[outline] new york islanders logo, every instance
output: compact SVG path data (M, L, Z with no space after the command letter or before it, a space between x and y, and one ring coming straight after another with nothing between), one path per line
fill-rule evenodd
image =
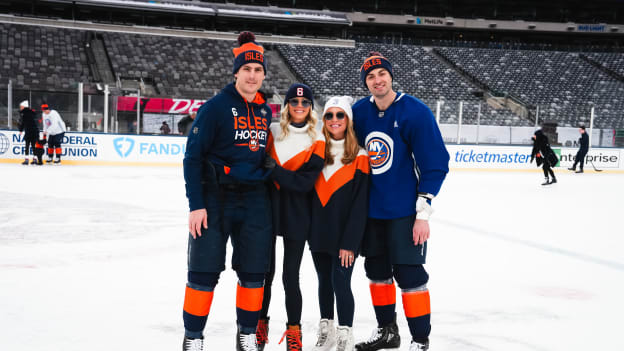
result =
M392 165L394 143L391 137L382 132L371 132L366 139L366 144L370 162L371 169L373 174L381 174L387 171Z

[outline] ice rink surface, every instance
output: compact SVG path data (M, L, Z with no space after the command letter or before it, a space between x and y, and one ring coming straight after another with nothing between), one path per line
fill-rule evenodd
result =
M181 168L77 166L23 166L16 164L0 164L0 350L181 350L183 331L181 314L186 277L187 205ZM451 171L438 197L434 201L428 257L432 311L431 351L454 350L538 351L583 350L624 350L624 339L621 334L624 311L624 225L624 174L591 173L577 174L557 169L559 184L542 188L542 172ZM234 350L236 273L228 269L221 275L205 333L207 350ZM367 339L376 325L361 257L356 262L352 285L356 299L354 330L356 341ZM302 320L304 349L315 341L318 312L316 275L307 249L301 271L304 307ZM277 345L286 321L279 263L270 312L271 319L268 350L285 350L285 344ZM398 320L403 340L401 350L408 350L409 335L400 300L397 295ZM278 239L278 259L283 247Z

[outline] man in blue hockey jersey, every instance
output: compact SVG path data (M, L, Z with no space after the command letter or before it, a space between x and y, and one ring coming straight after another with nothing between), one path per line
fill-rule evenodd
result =
M448 171L449 154L446 149L438 126L431 111L424 103L412 96L392 90L393 71L390 61L377 52L372 52L364 62L360 70L361 79L372 95L357 102L353 107L355 130L361 145L368 150L371 168L371 185L369 199L368 223L362 246L362 254L366 257L365 270L370 282L370 290L378 325L369 340L355 345L358 351L370 351L399 347L400 339L395 316L396 293L393 276L401 290L404 310L412 337L410 351L429 349L430 317L429 293L426 284L429 278L424 266L427 250L427 240L430 234L428 220L431 213L431 201L438 192Z
M239 47L232 50L234 54L233 73L236 81L228 85L217 95L202 105L190 129L184 161L184 175L189 206L188 282L186 287L183 314L185 333L182 350L203 350L203 333L211 307L214 291L221 272L225 269L226 245L230 237L232 244L232 266L239 278L236 295L236 320L238 328L236 343L236 351L256 351L256 328L262 304L264 277L269 265L272 242L271 219L269 196L264 181L267 172L263 168L272 110L266 103L266 98L259 90L266 74L266 64L263 47L255 43L255 36L249 32L242 32L238 39Z

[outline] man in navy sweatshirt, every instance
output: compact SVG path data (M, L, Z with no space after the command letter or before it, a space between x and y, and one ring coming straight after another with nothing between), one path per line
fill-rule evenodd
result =
M185 331L183 350L203 350L203 333L220 273L225 269L226 243L230 237L233 248L231 263L239 278L236 296L236 313L238 330L236 338L237 350L256 350L256 327L262 303L264 275L268 268L272 241L270 204L265 182L266 172L263 167L271 117L271 109L266 103L264 94L259 91L266 74L266 64L263 47L255 43L255 36L249 32L242 32L238 39L239 47L232 50L235 57L233 67L235 82L228 85L217 95L203 104L190 128L184 162L184 175L190 211L189 218L188 275L183 312Z
M426 285L429 277L424 268L428 239L430 234L428 220L432 210L430 206L431 201L438 192L448 171L449 155L445 147L440 131L431 111L424 103L412 96L392 90L393 71L390 61L379 53L373 51L361 66L360 75L362 82L373 95L357 102L353 107L355 131L361 145L367 149L371 168L368 221L362 245L366 274L370 281L370 290L378 325L370 339L355 346L358 351L371 351L400 347L400 339L395 317L396 292L393 277L400 287L405 314L412 337L409 351L425 350L429 349L430 317L429 292Z

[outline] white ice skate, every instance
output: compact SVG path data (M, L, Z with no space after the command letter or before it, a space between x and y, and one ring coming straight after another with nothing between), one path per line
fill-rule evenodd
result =
M317 334L317 341L313 348L313 351L328 351L332 349L336 343L336 330L334 326L334 321L326 319L320 319L319 326Z
M338 326L336 329L337 340L336 342L337 346L336 347L336 351L355 351L353 332L352 334L352 328L347 326Z

